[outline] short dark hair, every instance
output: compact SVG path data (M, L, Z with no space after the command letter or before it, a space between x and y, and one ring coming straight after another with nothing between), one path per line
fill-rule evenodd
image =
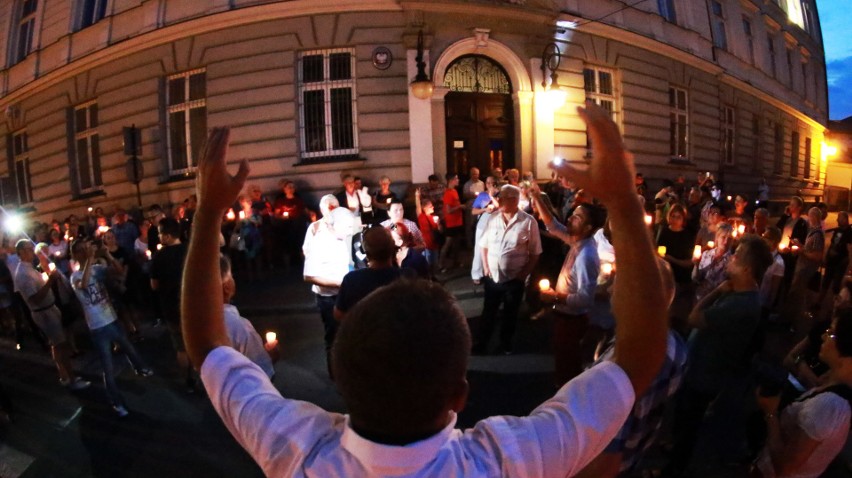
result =
M773 262L773 256L768 244L763 239L756 235L752 234L745 234L740 240L738 251L742 248L742 257L746 262L752 273L753 277L759 285L766 271Z
M20 251L28 244L33 244L32 240L26 239L19 239L15 244L15 248L16 254L20 254Z
M373 260L383 262L391 260L396 252L396 246L389 230L382 227L372 227L363 233L363 248L368 260Z
M181 229L180 224L177 220L172 217L167 217L162 219L159 223L158 227L158 231L162 234L167 234L175 238L179 238L181 234Z
M450 182L449 181L457 177L459 176L455 173L448 173L445 175L446 181Z
M466 319L453 297L440 285L424 280L401 279L377 290L359 302L349 311L336 336L332 351L331 363L337 385L352 417L370 432L381 436L413 441L434 430L435 422L459 392L459 386L464 383L471 341Z
M576 206L584 208L587 214L589 223L592 227L592 233L598 229L603 227L606 221L606 217L607 215L606 210L599 206L589 203L581 203Z
M439 181L439 177L435 174L430 174L428 177L428 181Z
M845 357L852 357L852 307L847 306L838 309L835 313L835 327L834 325L835 344L839 354Z

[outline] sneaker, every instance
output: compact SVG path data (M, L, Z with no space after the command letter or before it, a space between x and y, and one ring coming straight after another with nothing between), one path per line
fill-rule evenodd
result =
M136 369L135 372L138 376L145 377L149 377L154 375L154 372L149 368L139 368L141 369Z
M74 391L82 390L88 388L91 384L90 382L83 379L79 377L74 377L73 379L65 381L61 380L60 381L61 384L71 390Z
M122 405L113 405L112 408L117 415L121 418L127 417L129 415L129 411Z

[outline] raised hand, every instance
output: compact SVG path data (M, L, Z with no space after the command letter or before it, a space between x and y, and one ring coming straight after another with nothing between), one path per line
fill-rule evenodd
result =
M198 204L198 209L210 210L223 214L235 201L243 186L250 171L246 160L241 160L238 173L234 177L228 173L226 163L227 150L229 142L229 128L213 128L201 153L198 166L197 188Z
M557 165L552 163L550 167L582 188L605 203L615 202L629 192L634 191L633 181L635 177L632 158L624 147L618 127L611 119L611 113L588 101L585 108L578 106L578 113L587 126L592 146L593 158L588 168L579 170L564 161Z

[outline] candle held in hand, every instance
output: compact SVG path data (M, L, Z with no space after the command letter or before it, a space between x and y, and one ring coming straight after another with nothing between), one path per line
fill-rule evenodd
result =
M741 235L745 233L745 225L741 224L740 224L737 229L737 230Z
M666 246L659 246L657 249L658 254L662 257L664 257L666 254L667 250Z
M701 258L702 251L702 248L699 244L694 247L693 257L696 261L697 260Z
M649 226L651 225L653 221L653 217L650 215L647 214L644 216L645 224Z
M386 201L387 204L391 204L392 200L392 198L387 198Z
M609 263L605 263L601 264L601 272L604 274L608 275L612 274L612 273L614 269L613 264Z
M226 215L226 219L230 221L233 221L235 218L236 217L234 212L233 209L229 209L229 210Z
M547 279L541 279L539 283L539 287L542 291L550 289L550 281Z
M288 211L284 211L282 214L285 219L288 218L289 218L289 213Z
M270 331L265 333L266 342L271 344L277 340L277 336L276 332L275 332Z
M715 248L715 242L713 241L708 241L707 243L707 247L708 249L712 249Z
M46 282L48 281L49 277L49 275L45 272L44 271L41 275L43 280Z

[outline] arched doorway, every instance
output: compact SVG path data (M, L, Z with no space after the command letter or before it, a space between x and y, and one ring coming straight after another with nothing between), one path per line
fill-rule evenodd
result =
M495 168L505 169L515 167L514 115L511 82L504 68L487 56L472 54L458 57L446 69L443 86L450 90L445 97L445 114L447 172L466 177L471 167L478 167L484 177Z

